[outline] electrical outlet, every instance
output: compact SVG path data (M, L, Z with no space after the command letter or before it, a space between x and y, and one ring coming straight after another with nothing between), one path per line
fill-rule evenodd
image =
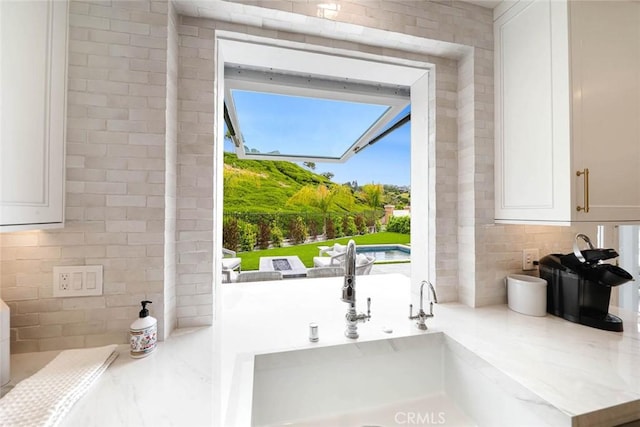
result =
M523 250L522 257L522 271L536 270L535 269L534 261L538 261L539 257L539 250L536 248L532 249L527 249Z
M90 266L59 266L53 268L53 297L65 297L88 296L102 295L103 287L103 266L99 265L94 265Z
M59 273L58 277L59 281L59 285L56 287L60 290L68 290L70 285L70 273Z

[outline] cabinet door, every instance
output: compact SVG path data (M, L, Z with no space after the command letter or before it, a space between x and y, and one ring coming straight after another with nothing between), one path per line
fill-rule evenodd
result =
M576 170L589 169L589 212L580 211L575 218L580 221L609 221L616 222L640 220L640 2L572 2L570 6L573 103L574 175L577 190L575 206L584 206L585 180L575 175Z
M570 134L568 46L568 20L566 2L544 0L531 2L523 1L517 3L496 20L494 27L495 45L496 109L496 155L495 159L496 177L496 222L531 222L566 223L571 220Z
M46 1L0 1L0 225L3 230L14 229L42 228L54 224L62 225L64 206L64 145L66 105L67 1L50 0Z

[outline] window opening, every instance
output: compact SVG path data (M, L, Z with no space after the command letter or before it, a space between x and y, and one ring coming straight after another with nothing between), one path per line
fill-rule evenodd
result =
M409 89L399 85L393 86L348 80L340 80L308 75L302 75L266 70L225 67L225 120L239 158L302 161L343 162L363 148L380 139L382 133L397 125L402 113L409 110ZM257 105L261 114L255 114Z

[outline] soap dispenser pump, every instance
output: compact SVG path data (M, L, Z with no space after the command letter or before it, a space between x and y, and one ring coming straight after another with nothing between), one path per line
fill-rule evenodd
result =
M153 317L149 315L149 311L145 306L153 302L145 300L141 301L142 309L139 313L139 318L132 323L130 327L130 356L133 358L141 358L146 356L155 350L157 342L157 320Z

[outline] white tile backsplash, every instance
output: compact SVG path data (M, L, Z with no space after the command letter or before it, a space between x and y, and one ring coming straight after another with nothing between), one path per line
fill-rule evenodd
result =
M239 1L211 4L181 4L176 7L204 17L179 16L168 1L86 2L70 1L66 187L66 225L62 230L0 234L0 295L12 307L13 353L127 341L127 322L136 319L139 299L152 299L152 314L159 319L160 336L176 327L211 324L214 318L211 261L213 257L213 189L214 51L214 31L222 30L429 62L436 65L436 139L428 175L434 180L436 210L429 221L434 237L432 252L434 281L442 301L460 300L472 306L506 302L501 277L518 269L519 252L525 247L538 247L542 253L567 250L573 233L568 228L493 226L493 18L490 10L463 2L367 1L341 1L341 12L332 20L317 18L317 4L294 1ZM53 265L104 264L105 296L84 306L73 301L50 298Z

